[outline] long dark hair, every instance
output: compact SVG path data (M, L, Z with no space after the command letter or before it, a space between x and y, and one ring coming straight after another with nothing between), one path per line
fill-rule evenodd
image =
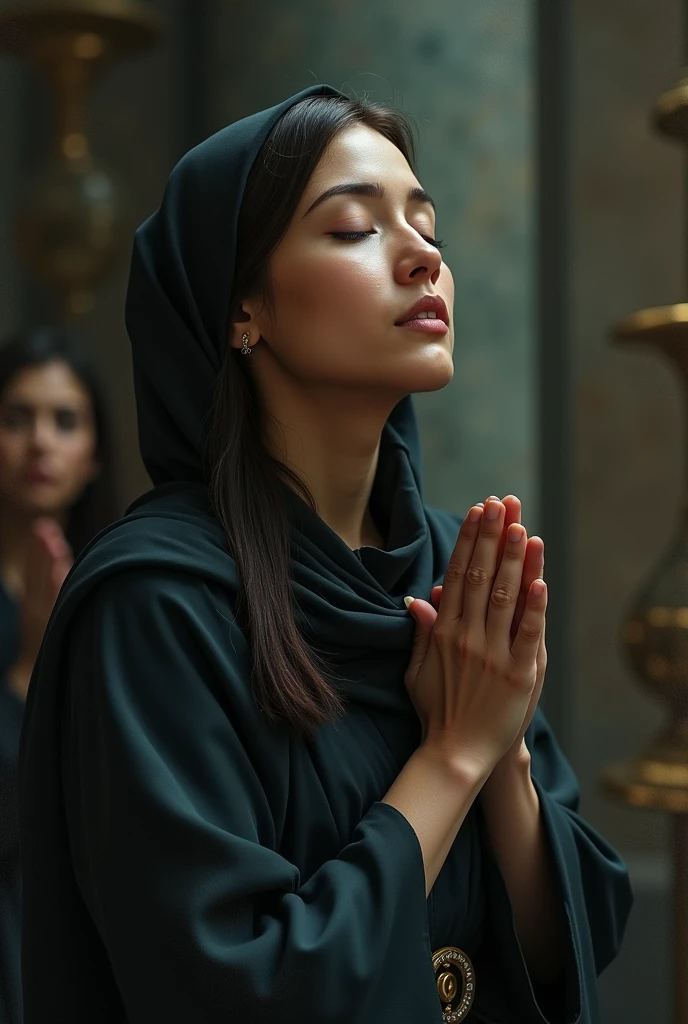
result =
M252 375L235 350L228 347L218 381L209 436L210 499L215 513L224 530L243 583L238 612L252 649L252 682L258 702L271 720L283 720L306 734L343 712L343 701L326 677L327 667L306 642L295 622L290 583L290 523L283 486L289 483L316 512L316 503L310 491L294 472L270 454L264 440L266 419ZM333 97L311 97L291 107L275 125L259 153L248 178L239 217L236 267L230 309L233 315L246 297L257 297L270 305L269 259L286 232L308 182L324 152L337 133L354 124L367 125L393 143L414 166L414 140L411 125L401 112L365 101Z
M97 374L85 350L74 337L65 330L52 326L42 326L13 336L0 345L0 396L16 375L26 369L57 361L66 364L88 393L93 411L96 437L96 456L101 468L98 477L87 485L69 512L65 534L76 556L98 532L119 517L120 511L109 416Z

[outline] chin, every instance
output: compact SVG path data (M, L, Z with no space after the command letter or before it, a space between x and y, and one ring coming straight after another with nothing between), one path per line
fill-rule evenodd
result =
M407 376L406 385L409 393L420 393L440 390L450 383L454 374L454 366L450 354L445 350L435 359L425 359L415 361L415 365Z
M34 494L22 494L17 503L27 516L31 518L35 518L45 516L54 517L59 513L60 503L55 501L52 496L41 496Z

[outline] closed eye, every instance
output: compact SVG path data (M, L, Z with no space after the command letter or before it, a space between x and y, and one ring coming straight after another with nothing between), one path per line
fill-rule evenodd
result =
M356 232L330 232L331 236L338 239L351 241L361 239L377 232L373 230L368 231Z
M331 236L340 240L355 241L376 233L373 229L365 232L330 232ZM443 247L445 243L441 240L438 240L428 236L422 236L425 241L439 249Z

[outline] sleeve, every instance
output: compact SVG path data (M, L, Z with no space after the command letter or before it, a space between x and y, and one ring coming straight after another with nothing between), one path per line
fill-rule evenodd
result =
M181 578L110 580L81 614L70 643L70 694L64 724L64 786L70 842L77 883L102 939L130 1024L202 1022L206 1024L352 1024L372 1021L441 1020L429 945L423 861L416 834L407 819L389 804L374 802L339 853L307 878L277 851L275 817L266 794L274 764L288 785L288 730L265 725L248 694L246 643L232 622L230 604L197 581L186 583Z
M526 744L531 754L531 777L539 797L541 813L553 856L561 899L566 956L563 983L550 989L533 988L516 933L511 905L505 883L486 838L483 845L490 924L490 940L494 954L485 965L485 974L500 978L516 1004L524 1007L524 1020L554 1024L601 1024L596 978L618 953L633 899L626 866L620 856L578 813L580 791L576 776L560 748L542 710L538 708L526 735Z

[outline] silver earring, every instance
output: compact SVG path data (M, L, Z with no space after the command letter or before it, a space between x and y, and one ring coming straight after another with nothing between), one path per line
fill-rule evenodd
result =
M248 344L249 340L249 335L246 331L242 336L242 343L241 354L246 355L251 354L251 349Z

